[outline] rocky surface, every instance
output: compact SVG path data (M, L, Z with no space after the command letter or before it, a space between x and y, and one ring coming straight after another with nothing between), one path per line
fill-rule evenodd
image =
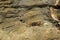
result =
M56 26L57 24L53 19L50 14L51 14L50 7L54 6L56 2L56 0L0 0L0 40L60 40L60 30L58 30L58 28Z

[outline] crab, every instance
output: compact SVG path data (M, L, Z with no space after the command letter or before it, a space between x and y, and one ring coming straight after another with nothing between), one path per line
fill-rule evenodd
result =
M58 8L51 7L50 6L51 16L54 20L58 22L59 25L60 23L60 8L57 9ZM56 0L55 6L57 7L58 5L60 7L60 0Z

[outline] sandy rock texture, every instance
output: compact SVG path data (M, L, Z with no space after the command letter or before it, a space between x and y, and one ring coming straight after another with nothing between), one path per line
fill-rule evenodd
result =
M52 4L53 5L53 7L56 2L56 0L0 0L0 40L60 40L60 31L56 26L57 23L54 21L50 14L51 14L50 8Z

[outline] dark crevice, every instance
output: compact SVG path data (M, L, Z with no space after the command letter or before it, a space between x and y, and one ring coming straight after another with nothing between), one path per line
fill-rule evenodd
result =
M52 7L56 9L60 9L60 6L57 5L57 6L45 4L41 4L43 5L33 5L29 6L23 5L19 6L21 5L16 6L12 5L8 6L1 6L0 9L1 7L8 8L28 8L28 10L29 10L35 7L43 8L46 7Z
M19 16L11 16L9 17L5 16L5 18L15 18Z
M0 22L1 25L3 22Z
M33 26L39 26L41 25L35 22L34 22L30 25Z
M0 0L3 1L9 1L7 0Z
M60 24L57 24L56 26L58 29L59 31L60 29Z
M60 16L59 15L58 20L60 20Z
M48 7L52 7L56 9L60 9L60 6L48 5L49 4L44 4L42 5L38 5L26 6L25 5L21 6L20 5L16 6L13 5L9 6L2 6L0 7L11 8L28 8L28 10L29 10L35 7L40 7L41 8Z
M21 19L20 18L20 22L25 23L25 21Z
M21 6L18 5L18 6L14 6L14 5L12 5L8 7L8 6L3 6L3 7L5 7L5 8L34 8L34 7L39 7L42 8L48 6L47 4L43 4L43 5L32 5L32 6L25 6L25 5ZM1 6L2 7L2 6Z
M58 24L59 22L52 19L47 20L50 22L55 26L56 26L57 29L60 30L60 24Z
M60 29L60 23L59 25L57 21L54 21L53 23L58 29L59 31Z
M56 5L58 6L51 6L56 9L60 9L60 6Z
M43 23L39 22L34 22L30 23L30 26L39 26Z

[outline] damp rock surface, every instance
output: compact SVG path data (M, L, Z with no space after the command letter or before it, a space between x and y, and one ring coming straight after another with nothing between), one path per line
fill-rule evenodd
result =
M55 5L56 1L57 0L0 0L0 40L60 40L60 30L59 29L60 27L57 27L56 25L60 26L60 25L58 25L58 24L51 16L51 12L50 8Z

